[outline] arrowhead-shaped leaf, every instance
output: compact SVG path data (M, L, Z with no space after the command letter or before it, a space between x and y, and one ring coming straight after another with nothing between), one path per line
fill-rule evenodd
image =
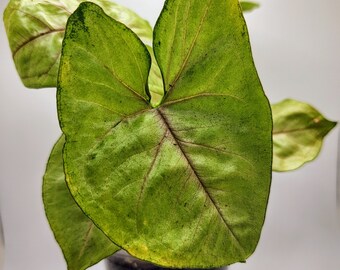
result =
M291 99L287 99L279 103L272 105L273 119L273 171L288 171L296 169L300 167L307 162L315 159L321 150L323 139L335 126L337 122L332 122L323 117L317 110L308 104Z
M66 24L68 18L83 0L10 0L4 14L4 21L7 34L14 61L18 72L25 86L31 88L56 87L62 41ZM107 13L111 17L125 24L132 29L146 44L151 44L152 40L152 29L148 23L130 10L109 1L103 0L93 0L91 1L101 6Z
M272 123L269 105L261 87L252 59L247 31L238 0L167 0L154 32L154 51L164 79L166 95L157 109L150 106L147 85L148 74L150 67L150 56L145 46L128 28L106 16L100 8L90 3L82 4L69 20L64 42L59 76L58 97L59 120L66 137L64 153L65 171L70 189L77 202L98 226L117 244L136 257L164 266L177 267L214 267L244 260L252 254L258 242L265 215L271 176L272 142Z
M44 178L43 189L43 197L46 214L56 239L62 250L68 265L68 270L79 270L86 269L90 266L109 256L120 249L109 240L80 209L72 197L66 184L63 166L62 150L65 142L63 135L55 145L50 156Z

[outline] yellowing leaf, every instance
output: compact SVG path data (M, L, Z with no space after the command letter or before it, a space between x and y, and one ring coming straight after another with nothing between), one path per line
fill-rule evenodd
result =
M4 14L4 22L10 46L15 64L20 77L26 87L33 88L56 87L61 49L61 45L64 34L66 23L68 18L83 0L10 0ZM91 1L101 6L107 13L111 17L125 24L129 27L147 44L151 44L152 40L152 30L149 23L130 10L114 3L110 1L102 0L93 0Z
M210 268L243 261L252 254L258 242L264 220L271 178L272 142L272 123L269 103L264 94L253 63L247 31L238 0L167 0L154 31L154 51L163 77L165 96L157 108L151 107L147 84L151 61L148 50L132 31L104 14L100 8L90 3L83 3L69 19L63 46L58 86L58 110L61 126L66 138L64 162L67 181L73 196L89 217L118 245L138 258L169 267Z
M273 171L287 171L297 169L307 162L315 159L319 153L322 146L323 139L335 126L337 122L332 122L323 117L317 110L308 104L291 99L287 99L279 103L272 105L273 119Z
M68 270L83 270L118 251L120 248L112 243L94 224L82 211L78 206L71 195L66 184L63 166L62 151L65 141L64 136L62 136L55 145L49 159L44 177L43 190L43 197L46 214L56 239L62 250L68 266Z

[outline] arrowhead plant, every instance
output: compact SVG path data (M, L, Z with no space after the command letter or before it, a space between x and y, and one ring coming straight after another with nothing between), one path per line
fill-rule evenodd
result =
M155 108L151 106L147 83L151 60L148 50L131 30L109 17L97 6L91 3L83 3L69 19L64 39L58 81L58 110L60 123L66 138L64 150L64 164L66 179L72 195L84 211L111 240L134 256L166 267L215 267L245 260L254 250L258 241L263 223L270 185L272 152L272 123L269 103L262 90L252 59L246 29L238 1L178 1L167 1L154 30L154 53L163 76L164 96L160 105Z
M272 170L279 171L293 170L316 157L321 147L323 137L335 126L310 105L292 100L270 106L257 74L252 56L247 29L242 12L257 7L253 2L230 0L167 0L153 31L147 22L131 11L104 0L85 2L81 0L11 0L5 12L4 19L11 49L18 72L26 86L36 88L57 86L58 117L63 134L53 149L44 175L43 196L46 214L56 238L63 251L69 270L85 269L121 249L140 259L169 268L213 268L244 261L253 253L259 240L264 222L270 187Z

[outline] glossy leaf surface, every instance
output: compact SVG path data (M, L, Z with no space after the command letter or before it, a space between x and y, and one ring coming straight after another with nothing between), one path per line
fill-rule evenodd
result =
M82 211L78 206L71 195L66 184L63 166L62 150L65 142L64 137L61 137L52 150L45 173L43 187L43 196L45 211L51 227L54 233L55 237L61 248L68 265L68 270L79 270L86 269L90 266L95 264L119 250L119 248L110 241L94 224Z
M335 127L336 123L328 120L322 116L320 112L308 104L291 99L287 99L279 103L272 105L273 117L273 171L287 171L297 169L307 162L315 159L321 150L323 139L328 133L331 130Z
M9 42L15 64L18 72L25 86L31 88L55 87L57 82L57 74L58 72L62 41L66 24L68 18L83 0L11 0L6 9L4 15L4 21ZM151 44L152 40L152 30L149 24L132 11L128 9L106 0L90 0L101 6L109 16L125 24L133 30L146 44Z
M247 32L238 1L211 0L181 1L167 1L155 29L154 51L165 82L166 95L159 107L151 108L146 88L150 66L150 56L146 48L130 30L105 15L100 8L92 4L82 4L70 18L64 40L58 90L58 108L61 127L66 136L66 143L64 151L65 171L70 189L77 202L98 226L117 244L136 257L164 266L177 267L215 267L245 260L254 250L258 242L265 215L271 176L272 143L270 106L262 90L253 62Z

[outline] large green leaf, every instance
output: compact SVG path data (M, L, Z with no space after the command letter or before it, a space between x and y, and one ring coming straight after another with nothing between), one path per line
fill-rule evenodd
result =
M166 96L157 108L151 108L146 88L150 61L149 53L141 41L127 28L106 16L100 8L92 4L85 3L70 17L64 41L59 77L58 94L58 109L61 126L66 138L64 153L65 170L69 187L77 202L96 224L117 244L136 257L164 266L177 267L214 267L245 260L254 251L260 236L268 198L271 175L272 143L272 124L269 104L262 90L252 59L247 31L238 0L167 0L154 32L155 55L160 66L165 84Z
M64 34L65 26L68 18L83 0L11 0L6 9L4 15L4 21L9 42L15 64L18 72L25 86L33 88L55 87L57 82L57 76L59 65L61 45ZM151 44L152 40L152 29L148 23L133 12L128 9L106 0L90 0L101 6L107 13L111 17L125 24L129 27L147 44Z
M323 139L335 126L337 122L332 122L323 117L317 110L308 104L291 99L287 99L279 103L272 105L273 117L273 171L287 171L297 169L307 162L315 159L321 150Z
M65 181L65 177L63 167L62 151L65 141L63 135L55 145L50 156L44 178L43 189L43 197L46 214L57 241L62 250L68 265L68 270L82 270L96 263L120 249L110 241L94 224L81 210L75 202L68 189Z

